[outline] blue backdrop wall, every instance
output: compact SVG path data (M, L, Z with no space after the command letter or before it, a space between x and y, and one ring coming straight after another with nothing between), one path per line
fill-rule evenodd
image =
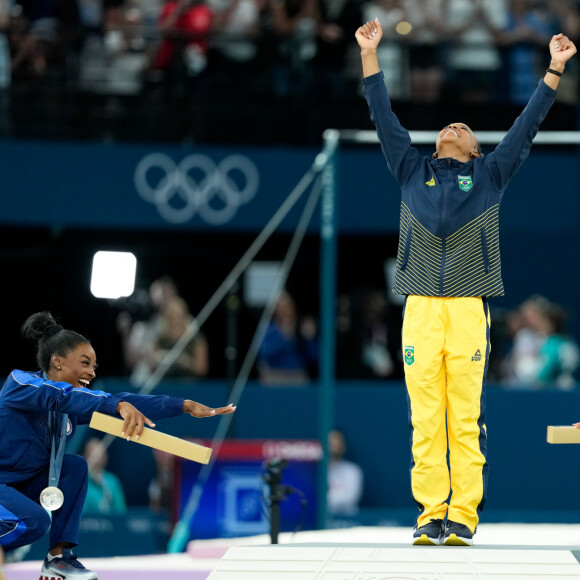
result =
M106 228L117 230L228 232L259 232L312 164L319 150L312 148L207 147L187 146L78 144L38 142L1 141L0 162L3 201L0 205L0 226L47 226L53 228ZM506 296L500 305L510 308L520 303L532 293L538 292L563 305L572 313L571 327L576 337L580 338L580 318L575 311L580 289L579 259L580 253L580 152L575 148L534 147L530 157L513 180L504 199L501 217L501 247ZM338 233L397 235L400 195L377 146L359 148L343 148L340 153ZM281 225L280 231L292 231L300 214L297 208ZM315 216L310 229L318 230L319 217Z
M550 390L540 392L512 391L488 386L487 407L489 482L489 497L482 521L580 521L580 502L577 491L580 478L580 446L547 444L546 439L547 426L569 424L580 420L580 392L565 392ZM405 386L397 382L339 382L336 389L336 425L346 432L348 443L348 457L361 465L366 475L363 507L400 513L403 521L417 513L410 492L409 472L410 450ZM273 388L250 383L243 392L229 436L244 439L317 439L318 391L316 385L302 388ZM122 478L132 503L145 502L148 470L153 470L149 448L117 440L111 448L111 466ZM220 405L228 401L228 386L220 382L206 382L197 384L179 385L164 383L155 392L196 399L211 405ZM160 430L182 437L212 438L218 420L198 420L185 417L157 422ZM114 392L131 388L125 382L101 379L98 388Z
M173 229L233 231L259 231L313 163L319 150L313 148L205 147L42 143L2 141L0 145L0 163L4 204L0 204L0 224L41 225L56 227L75 227L135 229ZM518 236L578 234L577 222L580 215L580 154L574 150L553 150L537 147L513 180L505 197L502 213L502 231ZM339 228L341 232L394 232L398 229L399 193L377 146L342 150L340 154L340 177ZM297 223L297 214L286 220L281 229L291 231ZM313 220L313 229L318 228L318 220ZM558 246L552 252L557 256Z

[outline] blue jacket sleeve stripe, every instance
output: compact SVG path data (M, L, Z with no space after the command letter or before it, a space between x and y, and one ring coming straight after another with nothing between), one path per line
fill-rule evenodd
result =
M75 388L64 382L47 381L36 374L15 370L11 373L12 383L5 385L2 393L4 404L15 409L28 410L35 410L39 407L76 415L81 415L98 411L111 415L115 415L117 406L121 399L102 391L95 391L84 388Z

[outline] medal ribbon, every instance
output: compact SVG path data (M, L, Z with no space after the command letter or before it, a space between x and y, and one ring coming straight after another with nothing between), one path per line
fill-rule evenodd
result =
M68 414L62 414L62 424L58 442L56 439L56 433L57 415L55 411L49 411L49 430L52 438L51 451L51 456L49 470L49 486L53 486L58 487L60 475L66 443L66 433L68 421ZM43 373L45 380L49 380L45 372Z
M68 420L68 414L62 414L62 424L58 441L56 435L56 412L50 410L49 415L49 424L52 435L51 455L49 471L49 486L59 487L58 486L66 443L66 435Z

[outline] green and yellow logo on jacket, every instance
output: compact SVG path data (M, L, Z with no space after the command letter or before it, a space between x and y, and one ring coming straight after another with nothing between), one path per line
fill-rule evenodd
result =
M404 362L408 365L409 365L413 364L414 360L414 346L405 346L404 351Z
M458 175L458 182L459 188L463 191L468 192L473 186L473 184L471 176L464 176Z

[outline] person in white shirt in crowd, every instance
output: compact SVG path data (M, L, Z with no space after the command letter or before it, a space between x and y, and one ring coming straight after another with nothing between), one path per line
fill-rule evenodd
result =
M502 65L499 50L496 44L500 33L507 25L507 11L506 0L448 0L446 4L445 19L447 26L447 37L450 41L448 59L449 87L452 92L465 102L488 102L493 99L492 92Z
M440 98L445 78L445 72L442 63L442 38L445 32L444 6L448 0L404 0L403 4L411 29L406 38L408 43L410 67L409 75L411 100L415 102L426 103L434 103ZM388 85L390 91L392 85Z
M329 516L352 516L357 514L359 510L359 504L363 494L364 476L361 467L352 461L345 459L346 447L345 434L337 428L329 432L329 447L330 459L328 469L328 484L327 505Z
M409 79L407 74L409 63L407 48L403 43L404 36L397 30L401 30L400 26L408 20L402 0L371 0L363 5L363 21L370 21L377 17L382 24L384 33L383 41L378 48L377 55L381 69L384 73L386 82L390 89L389 93L392 99L407 99L409 95Z
M219 70L215 59L212 64L214 75L219 72L229 76L247 74L255 70L256 62L258 56L260 36L262 31L261 14L266 10L266 0L211 0L210 5L214 11L215 17L213 29L214 39L213 44L219 57Z

